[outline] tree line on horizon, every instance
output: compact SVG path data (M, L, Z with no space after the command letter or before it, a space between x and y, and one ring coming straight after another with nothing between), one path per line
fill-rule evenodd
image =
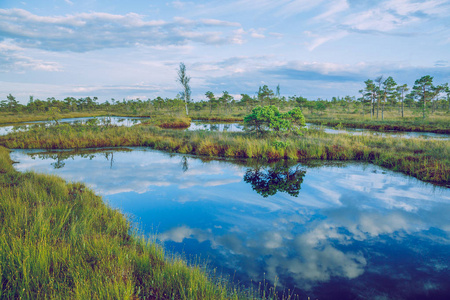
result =
M390 76L385 79L381 76L364 81L364 88L359 91L360 97L351 96L339 97L332 97L331 100L318 98L314 100L309 100L304 97L295 95L287 97L280 95L280 86L278 85L274 91L266 85L261 86L254 97L247 94L241 94L241 99L237 100L227 91L223 91L221 95L217 96L211 91L206 91L204 100L197 101L187 100L186 93L191 91L185 90L174 98L163 98L158 96L154 99L142 100L138 98L120 101L113 98L100 103L98 97L83 97L79 98L69 97L59 100L52 97L42 100L30 96L28 103L24 105L19 103L13 95L9 94L6 99L0 101L0 111L4 112L23 113L50 112L56 110L67 113L74 112L96 111L125 112L136 115L143 115L153 112L181 113L185 110L198 111L205 111L211 114L228 114L241 111L248 113L257 106L273 105L283 110L293 107L298 107L320 114L330 108L348 113L359 112L363 115L368 114L373 118L384 120L384 112L388 109L398 109L398 113L403 117L405 106L411 109L421 110L424 118L428 109L433 113L438 110L450 110L450 89L448 84L434 85L432 76L426 75L417 80L411 88L404 84L400 85Z

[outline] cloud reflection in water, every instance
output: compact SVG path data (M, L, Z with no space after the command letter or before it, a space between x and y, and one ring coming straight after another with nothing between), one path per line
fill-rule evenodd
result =
M113 166L104 155L96 154L91 159L76 157L64 160L65 165L57 170L52 166L53 160L34 160L22 151L13 151L13 160L21 162L15 166L20 170L34 169L43 172L58 174L69 180L84 181L104 196L111 205L137 217L146 229L157 227L158 238L170 248L190 254L201 254L208 258L212 265L244 282L280 278L279 285L288 288L300 288L308 294L323 298L335 291L352 297L356 295L372 298L379 296L394 295L402 298L439 292L449 292L449 287L445 287L446 278L450 275L449 257L450 249L450 190L423 183L415 179L370 165L351 163L313 167L304 166L288 168L290 172L304 170L296 183L298 193L285 193L286 189L268 193L265 198L254 191L255 185L245 183L244 178L249 172L255 176L255 168L226 161L204 162L197 158L139 149L132 152L115 152ZM281 166L277 165L264 169L267 175Z

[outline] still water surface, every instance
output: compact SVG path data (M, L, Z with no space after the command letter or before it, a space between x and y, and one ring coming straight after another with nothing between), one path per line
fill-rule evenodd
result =
M371 165L356 163L293 165L281 163L264 166L255 162L221 161L203 161L198 157L166 153L135 147L132 151L107 151L96 153L75 154L69 151L43 153L38 150L14 150L11 155L17 169L57 174L67 180L84 182L104 197L111 206L119 209L136 221L146 233L155 234L167 249L188 256L199 256L220 272L248 286L265 279L273 283L277 277L279 287L295 291L303 299L422 299L448 299L450 292L450 189L434 186L404 175Z
M209 122L192 120L190 127L186 129L191 131L200 130L212 131L229 132L240 132L244 131L244 127L242 123L231 123Z
M125 126L129 127L141 123L142 120L148 120L148 118L128 117L119 117L114 116L110 117L96 117L99 122L99 124L105 124L107 123L113 125L121 126ZM29 122L15 123L12 125L0 126L0 135L5 135L16 130L20 131L23 130L28 130L30 126L38 124L54 124L54 121L35 121L33 122ZM82 118L65 118L58 121L61 123L65 123L74 124L79 123L83 124L90 120L96 118L94 117L84 117Z
M318 125L307 123L306 126L308 129L324 131L326 133L335 134L366 135L370 135L386 137L413 138L426 138L433 139L450 140L450 135L446 134L442 134L427 132L401 132L391 131L381 132L373 130L366 129L350 128L337 128L329 126ZM195 120L191 122L191 126L186 130L196 130L219 131L236 132L240 132L244 131L244 125L241 123L214 123Z

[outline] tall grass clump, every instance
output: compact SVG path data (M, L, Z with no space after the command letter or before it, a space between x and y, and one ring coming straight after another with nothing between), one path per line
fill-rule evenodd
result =
M190 118L183 116L167 116L161 115L163 116L157 116L153 117L148 121L141 124L144 125L153 125L157 126L161 128L184 129L189 127L191 124L191 118Z

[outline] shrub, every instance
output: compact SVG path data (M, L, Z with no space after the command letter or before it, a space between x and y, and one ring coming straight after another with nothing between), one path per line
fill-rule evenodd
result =
M271 132L276 134L293 132L299 134L301 133L305 126L305 119L300 109L296 108L286 113L281 113L278 108L272 105L267 106L258 106L253 109L251 114L244 117L245 130L261 134Z

